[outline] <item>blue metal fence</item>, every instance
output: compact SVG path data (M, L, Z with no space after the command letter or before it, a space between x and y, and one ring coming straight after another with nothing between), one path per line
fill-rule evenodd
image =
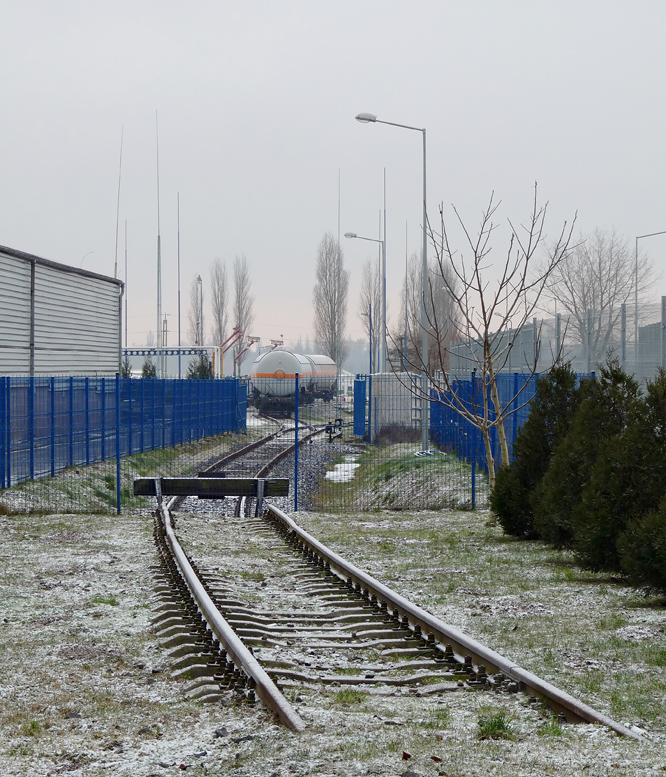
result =
M441 449L453 453L462 460L487 471L486 453L481 431L448 403L454 397L470 415L483 412L482 386L475 374L470 372L469 378L452 380L450 394L432 390L429 411L429 439ZM408 378L397 376L374 376L375 387L373 400L373 376L359 376L354 381L354 434L372 441L380 439L382 430L394 426L420 428L420 403L415 402ZM537 375L514 373L503 373L496 376L496 383L502 408L510 407L512 412L506 419L504 425L510 456L517 433L529 415L531 402L536 390ZM493 456L497 465L501 460L500 442L496 426L492 427L490 433ZM494 419L495 409L491 400L489 410L490 419Z
M453 452L460 458L488 471L487 459L481 431L461 414L447 404L454 395L467 411L474 414L474 406L477 413L482 412L483 404L480 381L472 373L469 379L452 381L452 391L447 395L433 390L430 411L430 436L433 442L441 448ZM517 432L529 415L531 401L535 393L537 376L515 373L496 375L496 383L502 407L510 406L513 413L505 419L504 427L511 459ZM497 427L490 428L490 441L495 463L501 462L501 451ZM490 420L494 420L496 410L490 400L489 414Z
M7 488L19 482L52 475L69 467L120 458L130 454L164 448L223 433L246 431L246 384L234 378L219 380L190 380L107 378L28 378L0 377L0 488Z

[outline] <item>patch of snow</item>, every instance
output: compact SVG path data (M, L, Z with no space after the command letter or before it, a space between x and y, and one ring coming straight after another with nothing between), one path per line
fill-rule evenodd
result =
M335 465L334 470L326 473L326 479L336 482L348 482L352 480L355 474L355 470L361 465L354 462L358 459L358 456L351 455L347 455L344 462Z

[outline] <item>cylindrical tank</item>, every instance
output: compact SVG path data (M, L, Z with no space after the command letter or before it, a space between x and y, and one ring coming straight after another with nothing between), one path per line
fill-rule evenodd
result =
M299 385L310 385L314 365L305 356L281 349L276 349L260 355L252 365L250 376L254 389L265 396L283 397L293 395L295 391L295 375L299 374Z

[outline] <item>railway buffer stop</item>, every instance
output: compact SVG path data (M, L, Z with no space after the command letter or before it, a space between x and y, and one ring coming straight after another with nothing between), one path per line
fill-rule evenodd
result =
M263 498L289 496L289 478L232 478L221 476L216 477L209 474L204 477L160 478L138 478L134 480L134 495L155 496L160 508L163 496L195 496L201 499L221 499L228 496L239 497L251 497L257 500L257 515L263 511Z

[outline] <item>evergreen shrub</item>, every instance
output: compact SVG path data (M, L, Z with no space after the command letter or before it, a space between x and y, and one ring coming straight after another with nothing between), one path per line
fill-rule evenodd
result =
M583 491L587 486L601 446L624 429L629 409L636 400L639 392L637 382L621 369L617 360L611 359L601 368L597 377L582 379L579 389L579 403L573 416L567 433L554 450L549 468L533 492L531 501L535 516L534 523L536 531L540 537L557 547L570 547L574 541L574 514L581 502Z
M645 515L658 510L666 492L666 373L662 370L654 380L648 382L645 395L636 398L629 406L624 427L616 434L600 442L596 462L591 471L589 483L583 491L581 502L574 511L574 546L579 562L587 568L619 572L622 568L618 540L629 525L639 528ZM649 522L653 531L656 519L653 514ZM632 575L636 576L636 566L632 563Z
M547 375L538 378L529 416L517 433L513 449L514 459L510 466L501 468L497 474L493 491L490 497L490 505L505 533L520 537L530 538L535 536L534 513L531 502L532 493L547 471L553 452L568 430L578 399L575 374L569 364L556 364Z
M654 589L662 593L666 593L666 499L664 499L657 510L651 511L640 517L632 520L618 539L617 546L622 570L627 576L630 583L636 586Z

